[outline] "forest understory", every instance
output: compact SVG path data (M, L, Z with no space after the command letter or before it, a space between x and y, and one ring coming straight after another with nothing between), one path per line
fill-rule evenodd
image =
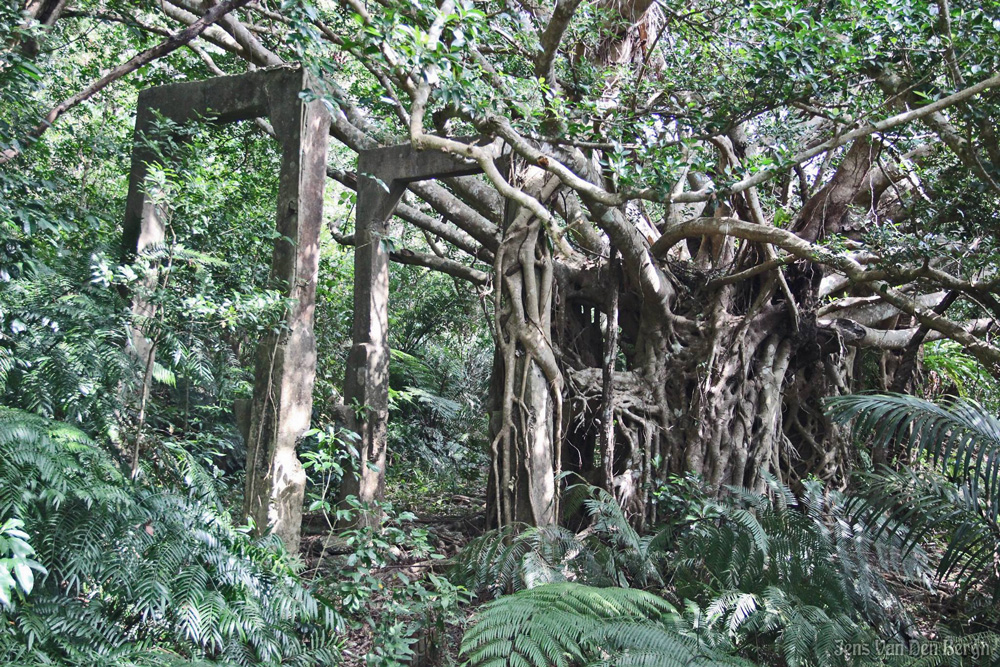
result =
M0 665L149 666L778 667L1000 666L1000 1L973 0L0 0Z

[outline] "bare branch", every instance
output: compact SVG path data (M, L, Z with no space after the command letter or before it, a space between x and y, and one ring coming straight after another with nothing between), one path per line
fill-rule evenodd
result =
M225 50L232 52L245 60L250 55L235 40L216 24L206 29L200 37ZM191 25L198 20L198 13L199 9L195 7L181 6L178 1L168 0L162 0L158 4L163 12L167 17L185 25Z
M391 251L389 255L391 260L398 263L420 266L444 273L479 286L485 286L490 282L491 278L490 274L467 266L454 260L433 255L414 252L408 249L402 249L397 251Z
M535 75L546 80L552 86L556 80L555 71L555 61L560 43L573 15L580 4L582 0L557 0L556 5L548 24L540 36L541 51L538 55L535 64Z
M964 86L965 82L960 70L954 47L954 42L951 25L950 7L948 0L938 0L939 17L938 28L942 35L943 41L945 45L945 62L947 63L949 71L956 86Z
M786 255L774 258L751 267L745 270L710 280L707 286L710 289L715 289L719 287L740 282L760 274L766 272L791 264L799 259L795 257Z
M399 250L393 250L389 252L390 260L397 263L424 267L439 272L464 280L478 286L487 286L491 280L490 274L445 257L415 252L409 249L404 248ZM350 246L355 246L354 234L344 235L330 225L331 234L335 241L341 245Z
M663 234L650 250L655 255L662 255L676 243L685 238L710 235L726 235L758 242L772 243L801 259L827 265L839 270L853 282L868 282L881 299L915 318L923 325L960 343L995 374L1000 374L1000 350L971 334L960 325L934 312L880 279L875 279L856 260L807 241L784 229L763 226L733 218L697 218L676 225Z
M848 344L857 347L876 348L884 350L905 350L922 327L915 327L903 329L878 329L851 322L851 327L858 329L859 336L844 341ZM996 327L996 321L991 318L980 318L959 324L969 334L976 335L982 335ZM949 338L940 331L928 330L921 342L926 343ZM819 320L818 325L823 326L829 326L836 320Z
M99 11L81 11L72 9L64 12L63 16L66 18L79 18L116 23L120 23L127 26L134 27L146 32L164 37L168 37L172 34L169 30L143 23L131 16Z

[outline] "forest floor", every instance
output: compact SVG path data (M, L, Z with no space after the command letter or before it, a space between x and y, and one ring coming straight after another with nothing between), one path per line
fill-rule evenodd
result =
M305 579L320 581L320 591L342 601L353 596L356 613L349 617L342 664L351 667L387 667L404 663L413 667L434 667L460 664L459 649L462 635L477 605L445 588L443 596L452 595L446 618L423 618L410 612L437 594L435 577L446 577L458 553L472 540L484 533L485 515L484 484L453 486L451 491L429 488L409 480L396 485L391 494L395 514L411 513L407 521L388 521L384 532L392 534L393 545L380 544L373 550L384 554L375 562L365 563L365 549L348 543L341 534L333 534L323 513L310 513L304 518L301 551ZM884 572L916 626L902 632L906 635L937 639L935 630L941 620L957 612L947 602L955 600L955 590L943 582L928 579L920 583L891 571ZM421 639L410 647L415 654L411 660L403 663L392 657L409 644L406 638L415 635ZM926 544L925 549L934 549L936 545Z
M408 603L417 603L431 586L428 575L446 575L457 553L470 541L484 532L486 498L467 495L472 490L463 484L462 493L434 492L414 493L402 483L395 490L393 504L395 511L414 515L408 521L388 523L389 527L401 529L406 536L388 550L389 557L366 567L358 563L364 559L362 551L341 537L331 534L326 517L321 513L309 513L304 518L300 554L304 562L304 577L330 584L333 594L341 598L352 596L363 610L351 625L345 638L344 665L351 667L386 666L399 663L388 657L405 642L404 637L413 631L414 624L424 624L424 629L416 633L422 638L413 648L417 656L408 664L418 667L457 664L458 648L466 620L472 614L469 607L455 605L450 618L440 624L399 612ZM345 571L364 571L356 581L345 582Z

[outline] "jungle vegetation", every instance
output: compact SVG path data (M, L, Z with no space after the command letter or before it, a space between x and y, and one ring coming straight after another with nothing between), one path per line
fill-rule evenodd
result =
M7 665L616 665L1000 665L1000 151L1000 1L984 0L0 0L0 663ZM282 150L270 122L155 119L150 132L133 135L140 90L282 67L301 67L331 121L314 319L316 362L309 427L294 435L304 478L303 516L268 525L246 514L249 419L261 340L282 340L296 302L270 269L275 248L290 243L274 226ZM356 431L369 407L344 399L355 310L355 231L362 151L404 144L464 161L476 174L410 183L378 243L389 259L387 455L379 466ZM151 155L143 192L162 217L163 240L130 250L123 229L133 148Z

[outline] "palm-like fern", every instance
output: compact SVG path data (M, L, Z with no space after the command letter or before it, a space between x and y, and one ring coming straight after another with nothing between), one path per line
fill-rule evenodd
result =
M470 543L459 557L453 576L472 590L496 596L548 583L573 581L594 586L640 587L663 584L662 570L666 555L663 549L663 534L640 535L628 521L614 497L604 490L584 485L575 485L567 490L565 508L567 514L575 514L576 507L583 506L592 521L579 535L559 526L532 527L516 524L486 534Z
M943 538L944 550L938 566L940 577L955 576L965 590L974 585L984 584L996 599L1000 598L1000 578L995 567L1000 554L1000 480L1000 422L972 400L957 399L938 405L914 397L894 395L858 395L840 397L830 402L830 413L840 422L854 420L854 432L860 437L872 437L878 445L895 440L908 450L928 453L933 467L903 467L900 471L884 470L862 477L863 491L857 505L857 513L872 523L887 515L894 521L884 534L901 539L910 549L936 536Z
M477 613L474 624L463 638L462 652L473 667L603 665L657 667L688 667L718 665L746 665L750 663L715 652L671 630L670 616L676 612L669 603L653 594L633 589L595 588L573 583L553 583L505 596L486 605Z
M167 658L204 659L242 665L307 664L332 660L337 656L336 635L340 622L336 614L301 585L273 543L251 541L214 503L204 503L194 489L151 487L124 479L110 457L76 429L31 414L0 408L0 517L13 516L23 521L38 560L47 570L24 601L0 612L0 660L5 664L38 664L52 661L72 665L159 663Z
M837 493L825 493L819 483L807 481L801 500L771 477L769 495L735 489L731 499L716 503L717 520L698 523L682 539L678 550L679 568L674 577L677 595L695 603L686 605L684 617L691 625L690 633L710 640L713 632L726 635L736 650L767 663L781 659L787 665L842 664L845 658L837 654L842 645L868 644L874 637L872 625L891 637L901 638L910 622L873 563L880 561L882 565L895 564L912 576L922 572L918 551L905 560L895 544L876 545L861 525L848 521L844 499Z
M966 485L957 484L936 472L905 468L899 471L884 470L877 474L861 476L863 494L857 502L859 514L870 522L884 514L892 518L894 528L884 532L889 537L899 537L909 549L939 536L943 538L943 551L938 566L938 576L943 577L955 575L964 590L975 585L985 586L995 598L1000 596L1000 580L997 576L996 565L1000 550L1000 526L990 518L982 503L976 500Z
M859 438L870 438L875 446L888 447L898 443L908 451L927 454L935 466L950 471L954 478L966 483L974 501L982 501L994 523L1000 511L1000 421L972 399L953 399L937 404L911 396L896 394L859 394L831 398L826 405L832 419L841 423L853 422L854 434Z

